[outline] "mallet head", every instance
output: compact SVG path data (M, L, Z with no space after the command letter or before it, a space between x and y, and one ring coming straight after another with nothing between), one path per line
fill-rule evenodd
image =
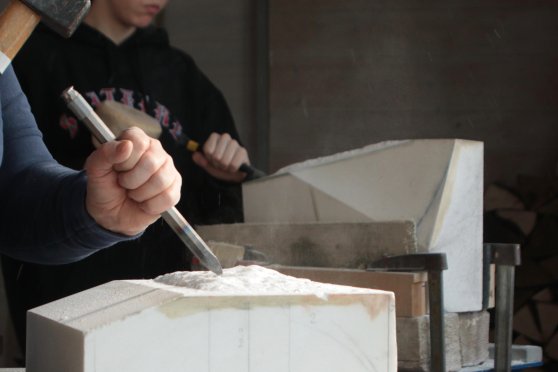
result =
M61 35L65 37L71 36L84 17L87 13L91 5L90 0L20 0L41 16L41 20L49 27Z
M36 25L42 20L46 25L65 37L71 36L89 9L91 4L90 0L12 0L8 6L0 13L0 74L3 74L6 69L33 31Z

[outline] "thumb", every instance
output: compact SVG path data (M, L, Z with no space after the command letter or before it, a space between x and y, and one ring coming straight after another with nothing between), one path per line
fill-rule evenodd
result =
M197 151L192 154L192 158L195 164L206 170L209 165L209 163L206 157L200 152Z
M132 153L133 145L130 141L124 140L122 141L111 141L101 145L98 149L91 154L87 160L86 164L86 168L90 176L101 176L112 171L115 164L121 163L128 159Z

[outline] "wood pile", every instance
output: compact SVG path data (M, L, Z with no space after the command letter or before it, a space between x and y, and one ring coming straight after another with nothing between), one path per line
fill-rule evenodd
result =
M485 191L484 232L484 241L494 243L521 243L521 266L516 268L514 313L513 326L514 333L513 344L539 345L543 348L545 366L539 370L552 371L558 370L558 178L519 176L515 188L509 188L498 185L489 185Z

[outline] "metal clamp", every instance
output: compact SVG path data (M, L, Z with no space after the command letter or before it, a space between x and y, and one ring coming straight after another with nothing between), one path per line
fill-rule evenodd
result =
M386 257L371 264L367 269L370 271L400 271L411 272L416 271L427 272L428 276L428 294L430 313L430 370L434 372L445 372L445 332L443 284L443 271L448 269L446 253L425 253L423 254L414 254Z
M521 264L519 244L486 243L484 246L485 268L485 273L489 270L488 266L492 263L496 265L495 322L495 352L494 359L496 372L506 372L511 371L511 355L512 333L513 311L515 272L515 267ZM489 281L485 279L485 285Z

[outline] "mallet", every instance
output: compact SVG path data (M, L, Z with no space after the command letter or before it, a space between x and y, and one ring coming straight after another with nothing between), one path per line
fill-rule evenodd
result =
M90 7L90 0L12 0L8 6L0 15L0 74L2 74L10 64L12 60L31 34L38 23L42 20L45 24L56 32L65 37L70 37L86 14Z

